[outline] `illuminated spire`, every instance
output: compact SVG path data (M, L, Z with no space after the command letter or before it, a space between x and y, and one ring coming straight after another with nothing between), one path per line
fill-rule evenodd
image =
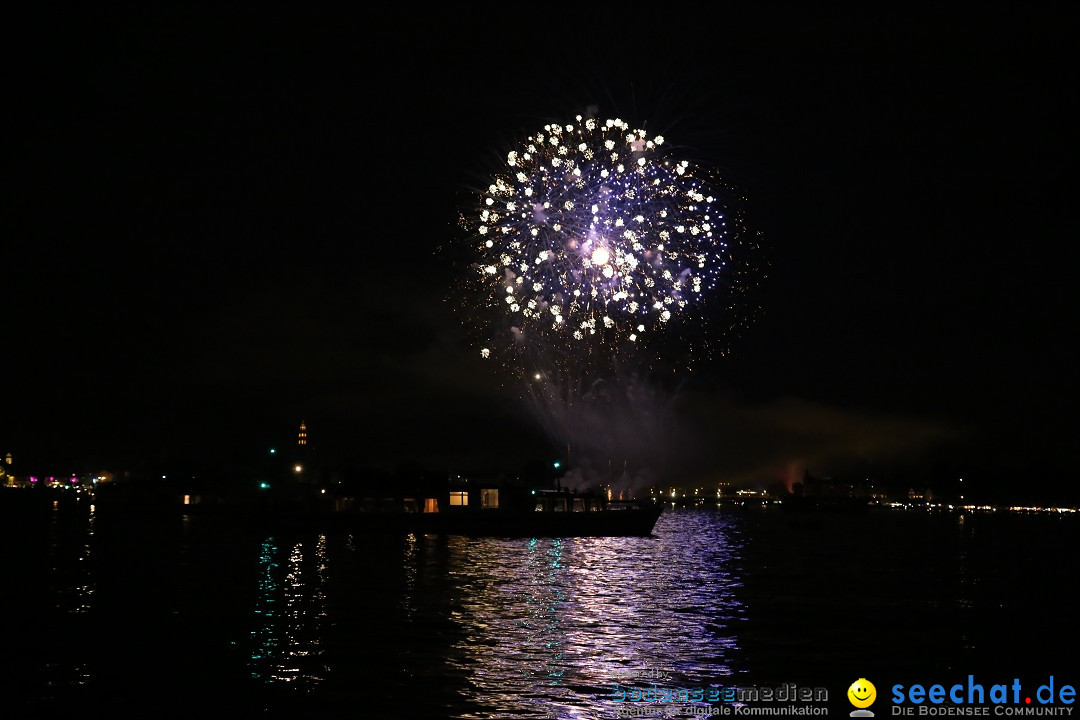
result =
M307 430L306 425L302 420L299 427L298 438L297 446L305 446L308 444L307 437Z

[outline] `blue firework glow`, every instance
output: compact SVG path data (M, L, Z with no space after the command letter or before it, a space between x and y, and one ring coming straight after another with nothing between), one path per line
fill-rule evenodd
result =
M732 255L730 244L740 229L739 219L728 217L731 198L712 183L707 173L666 153L664 137L633 128L620 119L578 118L572 123L545 126L506 154L504 165L461 220L475 249L472 278L486 305L500 317L481 355L488 357L510 344L535 357L537 348L575 358L576 365L602 358L616 359L658 344L673 326L688 327L703 319L705 306L719 286L730 287L735 277L728 269Z

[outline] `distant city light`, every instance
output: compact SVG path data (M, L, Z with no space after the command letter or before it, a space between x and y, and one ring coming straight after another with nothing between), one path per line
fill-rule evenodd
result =
M303 469L301 465L298 464L294 466L294 472L297 473L301 473Z

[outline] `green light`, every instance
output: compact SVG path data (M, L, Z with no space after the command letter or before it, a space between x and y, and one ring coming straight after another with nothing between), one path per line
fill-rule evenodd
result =
M555 469L559 469L561 467L561 463L560 461L556 461L552 464Z
M271 455L276 454L276 449L272 448L269 451Z
M535 495L537 491L533 490L531 492L532 495Z
M265 482L260 482L260 486L259 484L260 489L261 489L265 490L270 488L270 484L264 481Z

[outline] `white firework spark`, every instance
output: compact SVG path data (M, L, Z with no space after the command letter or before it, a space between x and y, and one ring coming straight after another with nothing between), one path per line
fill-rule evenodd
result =
M486 306L503 316L491 344L512 338L515 343L560 350L576 357L617 357L660 339L671 326L701 318L709 297L722 281L730 255L728 243L738 223L726 216L726 206L706 173L685 160L675 160L663 148L665 139L632 127L620 119L600 120L578 116L573 123L547 125L506 154L505 164L461 219L475 251L472 281L480 290Z

